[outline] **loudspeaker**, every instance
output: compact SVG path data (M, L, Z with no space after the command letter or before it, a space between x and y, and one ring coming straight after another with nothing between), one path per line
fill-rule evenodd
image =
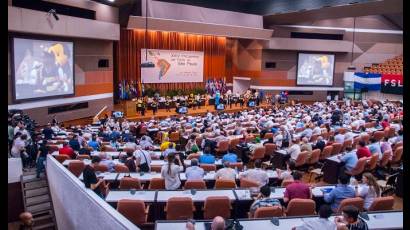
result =
M100 59L98 62L98 68L105 68L109 67L109 60L107 59Z

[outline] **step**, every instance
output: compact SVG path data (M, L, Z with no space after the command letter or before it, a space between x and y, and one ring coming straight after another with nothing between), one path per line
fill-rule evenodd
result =
M43 203L50 201L50 196L47 194L45 194L43 195L31 197L26 199L26 206L29 206L33 205Z
M48 187L42 187L44 188L31 189L25 190L25 197L28 198L35 196L37 196L47 194L49 193Z
M33 218L36 218L41 217L45 215L54 215L53 210L43 210L45 211L40 211L35 213L34 215L33 213Z
M25 190L30 189L45 187L49 186L48 185L47 181L45 180L38 180L40 181L36 181L25 183L24 184L24 188Z
M55 224L53 223L49 223L42 225L38 226L34 226L33 229L33 230L48 229L55 229Z
M51 202L47 202L45 203L38 204L36 205L26 206L26 211L33 213L36 213L41 211L48 210L52 209Z
M46 178L44 173L40 173L40 178L38 178L37 179L36 174L32 174L23 176L22 178L22 182L25 183L33 181L43 180L47 179Z

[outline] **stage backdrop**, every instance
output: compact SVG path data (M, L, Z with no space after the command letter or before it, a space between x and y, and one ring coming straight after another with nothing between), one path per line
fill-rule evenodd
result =
M167 83L190 82L203 82L203 70L204 52L172 50L149 49L146 53L146 49L141 49L141 63L147 62L156 66L154 67L149 67L141 68L141 78L143 83Z
M123 80L141 82L141 73L140 69L141 57L141 49L147 48L150 49L175 50L194 51L199 51L204 53L203 70L203 82L169 83L144 83L144 89L153 88L158 89L162 92L181 89L186 90L198 88L205 88L205 81L209 79L223 79L225 75L225 61L226 41L226 37L221 37L205 35L198 35L175 32L148 31L148 43L144 46L145 30L132 30L122 29L120 35L120 41L118 45L118 51L116 54L117 60L118 72L115 76L115 86Z

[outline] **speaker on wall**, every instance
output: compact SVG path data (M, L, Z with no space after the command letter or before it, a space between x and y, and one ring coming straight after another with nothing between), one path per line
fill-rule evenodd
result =
M100 59L98 62L98 68L105 68L109 67L109 60L107 59Z
M265 68L276 68L276 63L274 62L265 62Z

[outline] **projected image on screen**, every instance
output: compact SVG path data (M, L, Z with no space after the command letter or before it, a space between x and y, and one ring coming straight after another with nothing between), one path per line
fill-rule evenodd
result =
M319 54L299 53L298 60L297 81L297 85L312 85L329 86L333 85L334 61L334 55L330 54Z
M16 100L33 99L54 96L70 95L74 94L73 65L73 42L55 41L15 38L13 39L14 83L14 95Z

